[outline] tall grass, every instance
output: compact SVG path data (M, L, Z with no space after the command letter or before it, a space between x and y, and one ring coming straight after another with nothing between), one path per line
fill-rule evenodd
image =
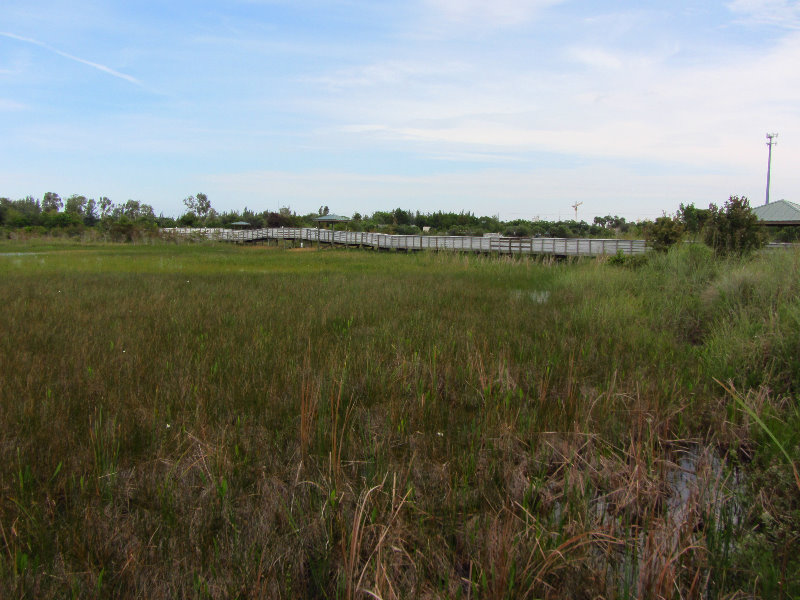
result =
M748 403L791 458L797 460L798 255L766 254L749 262L717 260L701 247L685 248L626 267L595 261L563 262L471 256L340 251L297 251L212 245L34 245L2 244L0 260L0 534L0 596L263 597L723 597L738 592L800 594L796 515L799 508L790 464L752 419L713 381L716 377L759 399ZM776 559L753 567L753 559L766 551Z

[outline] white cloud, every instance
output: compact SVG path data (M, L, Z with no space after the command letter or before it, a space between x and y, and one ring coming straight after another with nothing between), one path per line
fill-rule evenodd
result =
M506 30L523 28L542 18L546 10L567 0L418 0L421 10L417 13L418 20L416 25L406 34L413 38L442 40L451 39L468 39L474 41Z
M573 47L567 53L576 61L587 66L595 68L617 70L623 67L623 60L620 56L616 54L601 48L577 47Z
M0 111L13 111L25 110L29 107L22 103L17 102L9 99L0 98Z
M744 15L746 20L757 23L771 25L793 29L800 29L800 2L788 0L734 0L727 5L731 11Z
M695 165L746 167L763 151L758 141L766 130L800 130L800 117L795 109L800 103L800 35L790 32L760 54L742 48L690 63L672 61L671 54L631 55L599 47L571 47L565 54L596 69L554 68L511 61L505 65L473 65L438 81L410 77L401 86L377 81L371 86L339 90L335 96L319 98L316 109L342 124L340 131L348 136L375 140L427 156L485 154L514 160L517 153L546 152L602 159L644 160ZM404 65L405 73L415 72L414 65Z
M480 23L484 25L499 26L517 25L530 21L542 9L558 4L564 0L424 0L434 13L443 17L447 20L459 23Z
M430 62L425 63L411 60L387 60L348 68L335 71L327 75L319 77L305 78L301 80L313 84L320 84L333 89L374 86L394 86L403 85L413 80L439 80L454 74L467 72L468 68L466 64L458 61Z
M141 86L142 84L139 80L131 76L113 69L105 65L87 60L61 51L45 43L32 38L25 37L6 32L0 32L1 36L38 46L48 50L62 57L80 63L108 74L112 76L129 82L133 84Z

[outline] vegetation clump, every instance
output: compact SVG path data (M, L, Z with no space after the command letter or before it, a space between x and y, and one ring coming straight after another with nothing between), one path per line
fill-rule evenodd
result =
M764 245L766 237L755 214L750 209L747 197L731 196L722 207L710 206L708 216L702 231L705 242L720 254L748 254Z
M663 252L667 251L669 248L682 239L685 229L683 224L677 219L664 215L658 218L646 228L646 232L647 238L650 242L653 250Z
M699 237L719 255L747 255L762 247L767 239L766 231L750 208L747 197L731 196L721 208L711 203L708 209L698 209L692 204L685 207L682 203L675 217L665 215L645 225L645 233L654 250L664 252L688 235L695 238ZM785 232L779 232L778 239L785 239L790 235Z

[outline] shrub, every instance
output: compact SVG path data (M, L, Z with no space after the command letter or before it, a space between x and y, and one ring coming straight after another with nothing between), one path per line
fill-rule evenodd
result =
M656 219L653 223L649 224L645 229L645 234L647 239L651 244L654 250L664 252L681 239L684 231L684 225L678 220L665 215Z
M756 216L750 209L747 197L731 196L720 209L714 205L709 206L709 216L703 228L704 241L719 254L736 254L741 255L748 254L764 245L765 241L765 233Z
M792 226L794 227L784 227L777 230L774 235L774 239L778 242L786 243L790 243L797 242L800 238L800 227Z
M529 237L531 232L527 227L520 225L509 227L504 230L503 235L506 237Z
M635 269L643 266L647 264L649 258L647 254L626 255L620 250L614 255L610 256L607 260L607 264Z
M676 217L683 223L687 232L696 234L700 232L708 219L711 211L697 208L693 204L685 205L681 203Z

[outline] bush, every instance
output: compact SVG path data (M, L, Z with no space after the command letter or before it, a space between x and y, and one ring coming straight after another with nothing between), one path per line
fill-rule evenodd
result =
M734 254L741 255L748 254L764 245L766 237L763 228L755 214L751 211L748 199L743 196L731 196L725 203L723 207L719 208L713 204L709 206L709 216L703 229L703 234L706 244L712 247L717 254Z
M567 238L574 237L573 233L570 228L562 223L555 223L551 228L549 232L549 237L560 238Z
M504 230L503 235L506 237L530 237L530 231L527 227L520 225L516 225L518 226L509 227Z
M677 217L683 224L688 233L696 234L700 232L708 219L710 215L710 211L706 209L698 209L692 204L686 205L680 204Z
M657 251L665 252L682 238L684 231L684 225L678 220L665 215L656 219L653 223L649 224L645 229L646 238L651 244L653 249Z
M188 212L183 215L179 217L177 223L179 227L193 227L198 226L200 222L196 214L192 212Z
M795 227L784 227L779 229L775 232L774 237L775 241L783 243L792 243L797 242L800 238L800 227L793 226Z
M608 257L607 262L611 265L625 267L635 269L643 266L647 264L649 259L648 254L626 255L620 250L614 255Z
M397 235L417 235L421 233L421 231L418 226L412 225L397 225L394 229Z

